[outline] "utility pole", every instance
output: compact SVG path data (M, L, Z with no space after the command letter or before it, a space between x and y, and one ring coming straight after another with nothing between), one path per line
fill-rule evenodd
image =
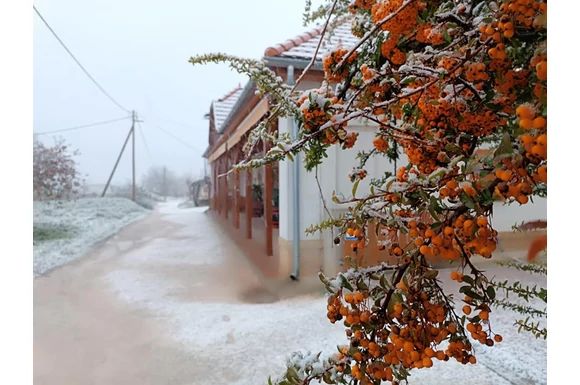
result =
M132 199L135 203L136 201L136 180L135 159L135 125L136 117L134 109L132 112L132 125L131 129L132 135Z
M132 137L133 155L133 160L132 164L133 168L133 175L132 198L134 202L136 200L135 167L135 123L139 122L136 118L135 111L132 111L132 125L120 152L105 187L101 196L104 197L106 193L116 170L121 159L127 144L130 138Z

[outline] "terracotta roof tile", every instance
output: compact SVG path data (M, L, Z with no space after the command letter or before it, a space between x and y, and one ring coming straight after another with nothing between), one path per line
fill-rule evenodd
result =
M312 59L320 38L322 27L317 27L283 43L267 48L264 54L265 57L283 57L303 59ZM330 52L340 46L348 48L353 46L360 40L351 33L351 21L348 19L336 27L331 35L325 37L317 55L317 59L320 60Z
M240 84L237 87L223 97L213 102L213 117L215 124L216 129L220 134L222 131L222 126L230 112L234 106L242 92L242 88Z

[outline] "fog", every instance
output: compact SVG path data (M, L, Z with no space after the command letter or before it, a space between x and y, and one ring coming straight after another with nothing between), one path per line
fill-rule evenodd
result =
M194 67L188 63L189 57L200 53L223 52L251 58L261 58L266 48L302 33L306 28L302 26L303 0L259 0L244 2L233 0L212 1L172 0L166 2L127 0L100 0L96 2L65 0L35 0L35 6L60 38L85 68L116 102L129 111L135 110L142 122L136 132L136 173L139 181L151 166L165 166L177 174L198 177L203 174L204 162L201 156L208 144L208 121L203 117L209 110L211 101L224 95L239 84L244 85L247 79L229 69L227 65L213 65ZM33 13L34 21L33 63L34 67L34 132L39 133L69 128L129 116L98 89L67 53L37 15ZM80 152L79 166L89 184L105 184L131 126L130 118L108 124L57 133ZM129 143L112 183L123 183L131 178L131 148ZM39 135L39 139L49 143L54 140L51 135Z

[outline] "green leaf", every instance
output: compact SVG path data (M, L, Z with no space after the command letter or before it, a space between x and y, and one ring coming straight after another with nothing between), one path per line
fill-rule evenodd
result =
M488 286L486 290L488 297L492 300L494 300L496 297L496 293L494 287L490 285L491 286Z
M427 279L435 279L438 275L439 271L437 270L430 270L426 272L424 276Z
M354 291L354 289L350 283L348 281L345 276L341 274L340 277L343 288L344 287L352 292Z
M442 31L445 42L449 44L450 43L452 42L452 38L449 34L449 33L446 28L442 28L444 29Z
M357 282L357 288L361 291L366 291L368 290L368 286L361 280Z
M286 155L290 160L290 161L294 162L294 158L290 152L289 151Z
M354 198L356 194L360 180L361 179L357 179L353 186L352 191L352 197Z
M467 275L466 275L462 277L462 280L467 283L471 285L475 284L474 283L474 282L473 278Z
M435 222L431 225L431 229L435 231L436 231L444 224L441 222Z
M512 143L510 135L506 132L507 133L504 133L503 137L500 143L496 149L494 153L494 157L495 157L506 154L510 154L513 152Z
M475 204L471 197L464 192L466 191L462 191L460 195L460 199L462 203L464 203L466 207L470 209L474 209L475 208Z
M386 275L381 275L379 280L380 284L381 287L386 289L391 287L390 282L389 284L385 276Z
M410 76L408 77L407 77L399 84L402 86L408 85L409 84L415 81L416 77ZM405 107L408 103L403 106L403 112L408 115L409 114L410 114L410 109L408 110L409 112L407 112L405 111Z
M456 154L460 154L462 153L460 148L457 146L451 143L448 143L445 147L446 151L451 152Z

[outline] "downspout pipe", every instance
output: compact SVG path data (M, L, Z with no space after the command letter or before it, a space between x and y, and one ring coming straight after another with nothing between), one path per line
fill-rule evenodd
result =
M294 155L293 170L293 218L293 270L290 276L291 280L298 280L299 275L300 257L300 169L299 154ZM290 86L295 85L294 68L292 65L287 66L287 81ZM294 142L298 139L298 125L296 119L292 119L292 126L291 137Z

